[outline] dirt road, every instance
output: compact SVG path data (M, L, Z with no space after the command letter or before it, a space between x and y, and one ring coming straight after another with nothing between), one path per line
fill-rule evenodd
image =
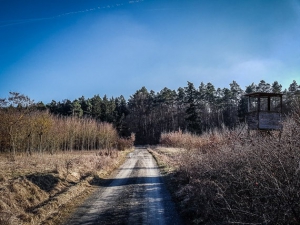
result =
M175 209L168 192L163 184L159 170L155 161L150 153L145 148L136 148L134 152L129 154L127 159L123 165L119 168L117 173L106 186L102 186L81 206L77 210L66 225L75 225L79 224L92 225L99 224L103 225L114 224L144 224L167 225L172 224L181 225L182 223Z

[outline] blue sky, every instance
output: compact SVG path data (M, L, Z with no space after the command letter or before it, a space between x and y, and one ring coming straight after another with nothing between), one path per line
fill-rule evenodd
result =
M286 89L293 80L300 82L300 0L156 0L25 0L0 0L0 97L7 97L10 90L26 94L36 102L41 101L48 104L52 100L74 99L83 96L89 98L96 94L118 97L123 94L127 99L144 85L149 90L159 91L165 87L172 89L186 86L188 81L193 82L197 88L201 82L210 82L221 89L228 86L234 80L242 87L264 80L270 83L276 80Z

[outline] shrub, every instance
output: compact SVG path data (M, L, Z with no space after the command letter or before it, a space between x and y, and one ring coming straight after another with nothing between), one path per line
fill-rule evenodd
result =
M268 134L253 132L249 135L245 132L224 130L223 132L213 132L196 138L190 143L200 143L200 145L187 151L182 152L178 161L180 166L177 172L177 178L180 185L177 191L177 195L181 202L184 215L192 217L195 224L219 223L232 224L246 224L250 223L261 224L300 224L300 218L300 140L300 128L294 119L289 119L285 122L283 132L280 138L278 133L272 132ZM185 139L175 147L188 146ZM168 135L162 137L163 142L170 139L174 134Z
M135 138L135 134L132 133L130 137L128 138L119 138L117 144L117 146L118 150L122 150L123 152L123 150L132 148L134 145Z
M118 135L117 131L112 124L97 121L89 118L63 117L54 116L46 112L34 111L30 111L23 115L19 112L17 108L11 108L9 112L6 108L0 108L0 152L7 152L12 151L13 155L16 153L27 153L29 156L35 152L43 153L44 152L49 152L53 154L57 151L61 150L65 151L70 150L82 150L111 149L115 148L118 139Z

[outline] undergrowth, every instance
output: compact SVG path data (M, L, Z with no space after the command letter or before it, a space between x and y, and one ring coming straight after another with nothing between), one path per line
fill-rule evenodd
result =
M179 151L177 161L173 162L176 168L174 177L178 186L176 193L181 205L182 213L186 218L190 218L190 222L194 224L300 224L300 130L298 117L300 114L295 114L285 121L281 137L278 132L261 133L255 130L249 134L244 130L239 129L231 131L224 128L222 131L215 131L199 136L181 132L177 132L162 134L161 139L161 145L188 149L188 151Z

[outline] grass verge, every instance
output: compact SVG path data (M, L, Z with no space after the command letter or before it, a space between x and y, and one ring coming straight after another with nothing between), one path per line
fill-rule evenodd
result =
M96 189L92 184L95 178L105 178L124 161L126 156L130 150L122 151L112 151L109 156L105 150L100 151L83 151L63 152L52 155L44 154L35 154L31 156L18 155L12 158L7 155L1 155L0 162L0 224L6 225L15 224L60 224L66 216L73 211L76 207L80 203Z

